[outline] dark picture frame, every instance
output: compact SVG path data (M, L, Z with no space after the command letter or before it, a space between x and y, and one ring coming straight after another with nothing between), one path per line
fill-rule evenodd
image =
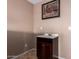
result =
M55 0L42 4L42 20L51 18L60 17L60 0Z

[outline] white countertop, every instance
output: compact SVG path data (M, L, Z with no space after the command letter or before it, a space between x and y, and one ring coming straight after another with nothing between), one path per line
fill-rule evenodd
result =
M37 37L48 38L53 39L59 36L58 34L51 34L51 36L47 35L39 35L35 37Z

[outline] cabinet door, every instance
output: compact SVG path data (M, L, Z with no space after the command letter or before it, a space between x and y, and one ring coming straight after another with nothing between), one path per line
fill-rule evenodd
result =
M41 42L38 42L37 45L37 55L38 59L42 59L42 46Z
M50 42L49 40L42 38L43 39L38 40L40 39L37 39L37 53L38 59L52 59L52 55L53 51L52 49L53 49L52 41Z
M53 49L52 43L45 43L45 56L48 56L44 59L52 59Z

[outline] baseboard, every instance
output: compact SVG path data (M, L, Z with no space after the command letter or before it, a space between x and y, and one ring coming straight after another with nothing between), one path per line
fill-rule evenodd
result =
M29 50L24 52L19 55L15 56L12 58L10 59L16 59L18 57L22 56L27 53L33 50L37 50L34 48L33 48Z
M58 59L65 59L65 58L53 55L55 56L52 56Z
M7 59L11 59L17 57L13 55L9 55L8 57L7 55Z

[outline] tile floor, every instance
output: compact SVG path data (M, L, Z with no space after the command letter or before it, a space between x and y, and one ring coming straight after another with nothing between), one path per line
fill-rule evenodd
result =
M36 50L33 50L29 51L29 52L19 56L15 58L8 58L11 59L37 59L36 55L36 51L35 53Z

